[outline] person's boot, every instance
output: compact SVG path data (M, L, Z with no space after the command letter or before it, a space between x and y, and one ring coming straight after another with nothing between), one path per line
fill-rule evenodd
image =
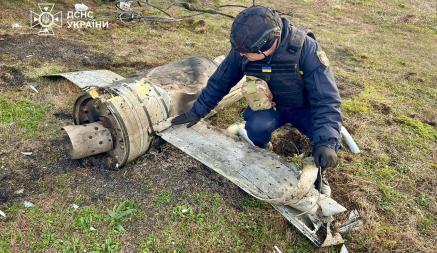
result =
M240 128L245 128L245 121L244 121L240 123L235 123L230 125L226 130L231 134L236 136L240 136L239 135Z
M270 151L273 152L273 146L271 142L268 142L264 148L265 149Z
M243 139L250 144L254 146L256 145L250 140L250 139L248 136L247 131L245 128L245 123L244 121L240 123L235 123L231 125L227 128L227 131L233 135L241 137ZM273 150L273 147L271 142L268 142L264 148L265 149L271 151Z

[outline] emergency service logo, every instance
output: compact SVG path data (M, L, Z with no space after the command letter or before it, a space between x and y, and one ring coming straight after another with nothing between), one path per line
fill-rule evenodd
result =
M50 3L39 3L38 6L40 10L40 13L36 13L32 11L31 12L31 20L30 24L32 28L39 26L40 26L40 29L37 35L46 36L54 35L53 28L54 27L62 27L62 12L52 13L54 6L54 4Z
M54 5L53 3L39 3L38 6L40 10L40 13L36 13L31 10L31 28L40 27L38 34L44 36L50 35L54 35L53 28L55 27L59 28L63 27L63 21L66 23L64 28L74 30L97 29L109 29L109 21L106 20L96 19L93 11L89 10L90 8L84 4L74 4L74 10L67 10L63 20L63 15L62 11L56 12L58 13L53 13Z

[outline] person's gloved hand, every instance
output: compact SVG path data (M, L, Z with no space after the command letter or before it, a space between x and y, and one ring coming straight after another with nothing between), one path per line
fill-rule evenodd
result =
M326 168L333 168L336 166L337 160L337 154L335 150L326 146L319 146L315 148L313 153L313 157L317 166L321 168L323 172Z
M177 116L171 120L172 125L176 125L188 123L187 125L187 129L188 128L194 125L199 122L201 118L194 113L195 112L188 111Z

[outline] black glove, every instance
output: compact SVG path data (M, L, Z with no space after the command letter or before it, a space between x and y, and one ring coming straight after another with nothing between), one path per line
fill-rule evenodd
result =
M188 123L187 125L187 129L188 128L194 125L199 122L201 118L194 113L195 112L188 111L177 116L171 120L172 125L175 125Z
M326 146L319 146L314 149L313 155L316 165L322 169L322 173L326 168L333 168L336 166L337 160L337 154L335 150Z

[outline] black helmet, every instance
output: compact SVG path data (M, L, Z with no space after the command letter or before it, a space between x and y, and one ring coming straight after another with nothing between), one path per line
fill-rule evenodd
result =
M239 52L245 52L258 53L269 49L273 44L275 39L280 37L282 22L280 16L274 11L269 8L261 6L256 6L245 9L236 16L231 29L230 41L233 49Z

